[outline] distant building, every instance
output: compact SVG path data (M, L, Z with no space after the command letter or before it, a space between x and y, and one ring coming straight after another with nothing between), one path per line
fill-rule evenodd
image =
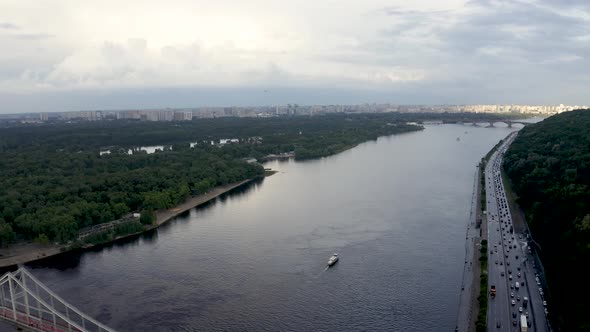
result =
M40 118L39 116L40 121L48 121L49 117L49 114L47 113L40 113Z
M181 111L177 111L175 112L173 117L174 121L188 121L192 120L193 116L193 113L191 112Z
M239 139L235 138L233 139L220 139L219 141L221 145L228 144L235 144L239 143Z
M158 115L158 121L173 121L174 116L174 112L170 110L162 110L157 113Z

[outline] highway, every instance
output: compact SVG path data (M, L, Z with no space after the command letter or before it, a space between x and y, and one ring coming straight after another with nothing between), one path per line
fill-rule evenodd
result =
M528 324L527 331L551 331L547 322L543 298L539 289L541 283L536 280L535 270L527 239L527 234L515 232L513 223L500 173L503 155L507 148L516 136L516 133L511 133L491 157L485 169L486 205L486 214L488 225L488 316L487 323L488 331L521 331L521 314L526 315ZM493 284L496 288L496 297L491 296L490 289ZM525 297L529 299L525 304ZM518 281L519 287L515 287Z

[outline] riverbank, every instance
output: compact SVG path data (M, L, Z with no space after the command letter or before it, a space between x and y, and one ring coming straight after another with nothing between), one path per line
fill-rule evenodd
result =
M243 185L252 181L254 179L248 179L243 181L225 186L217 187L204 194L189 198L183 203L173 208L165 210L160 210L155 212L156 217L155 224L147 228L146 231L159 227L179 215L195 207L203 204L225 193Z
M465 261L460 296L457 320L456 331L467 332L475 331L475 323L479 309L479 305L477 297L480 292L480 282L481 268L479 263L480 253L479 248L482 234L485 234L484 228L486 223L482 223L481 194L481 177L482 171L480 166L478 166L474 176L474 184L471 205L470 216L466 234Z
M501 140L483 157L476 171L475 180L470 219L467 230L466 239L466 252L457 324L456 331L461 331L470 332L478 330L477 324L485 326L487 319L487 290L488 286L487 275L487 226L486 204L485 169L490 158L494 153L509 136ZM480 250L485 247L484 253Z
M223 194L250 182L255 179L248 179L243 181L227 185L214 188L208 192L188 199L183 203L171 209L156 211L156 219L153 225L148 226L144 230L116 237L110 241L94 244L86 244L81 247L74 245L58 245L31 243L16 244L7 248L0 249L0 268L22 264L42 259L76 249L86 249L91 248L97 245L101 245L125 238L137 235L157 228L181 214L193 208L208 202L217 197ZM264 176L269 176L275 173L274 171L267 171Z

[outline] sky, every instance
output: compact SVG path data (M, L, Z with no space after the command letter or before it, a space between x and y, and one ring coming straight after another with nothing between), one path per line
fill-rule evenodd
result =
M132 0L81 1L77 0L0 0L0 113L174 107L271 105L292 103L307 104L348 104L382 102L398 104L590 104L587 88L590 82L590 0L530 0L514 1L492 0L338 0L234 0L168 0L164 1Z

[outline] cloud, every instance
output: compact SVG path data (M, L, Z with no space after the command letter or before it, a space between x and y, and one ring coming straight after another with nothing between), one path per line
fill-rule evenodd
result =
M19 1L20 7L0 9L12 23L0 23L0 42L7 51L0 53L0 89L17 94L32 95L36 92L127 89L212 88L219 89L254 88L261 86L308 89L326 88L341 89L344 95L355 89L369 96L404 96L409 103L470 102L554 102L588 103L586 93L581 87L590 80L586 68L590 68L590 3L582 0L477 0L421 1L375 0L343 2L336 7L330 2L252 0L248 2L171 0L167 5L130 0L123 5L113 0L83 4L54 1L51 16L38 16L47 8L35 1Z
M287 79L290 74L267 57L230 45L221 46L211 49L207 49L196 43L151 48L145 39L130 39L124 43L112 42L105 42L100 45L83 48L67 56L49 70L42 69L37 71L29 70L23 73L20 80L24 82L30 81L39 86L59 88L91 88L170 86L202 85L217 86L241 84L266 83Z
M13 30L18 30L19 28L19 27L11 23L1 22L0 23L0 29Z
M54 36L49 34L39 33L23 33L21 34L17 34L11 35L13 38L25 40L40 40L44 39L53 38Z

